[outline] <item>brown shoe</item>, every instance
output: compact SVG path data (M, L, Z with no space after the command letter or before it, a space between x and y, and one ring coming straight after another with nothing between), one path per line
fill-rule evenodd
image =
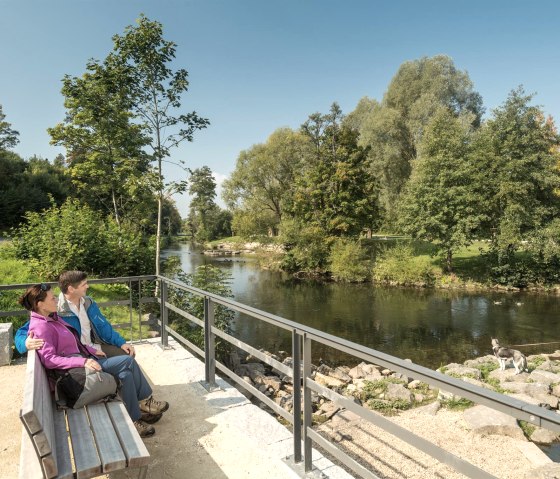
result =
M169 406L168 402L162 401L156 401L151 395L149 398L139 401L140 410L144 413L156 414L160 414L168 410Z
M141 438L153 436L155 434L155 430L154 427L148 424L141 420L137 420L139 421L134 421L134 425Z
M142 413L140 420L144 422L149 424L153 424L157 422L161 419L162 415L160 412L160 414Z

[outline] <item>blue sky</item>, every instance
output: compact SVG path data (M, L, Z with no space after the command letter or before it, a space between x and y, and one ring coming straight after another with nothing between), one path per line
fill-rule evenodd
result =
M64 150L50 145L46 129L63 120L64 110L60 87L64 74L81 75L89 58L103 59L112 47L111 35L122 32L142 13L164 25L164 37L178 44L175 66L189 70L191 84L183 102L186 111L194 110L210 120L211 126L173 153L172 160L184 160L190 168L208 165L220 181L233 171L239 152L265 140L277 128L285 126L296 128L313 112L327 112L333 100L338 102L345 113L352 111L362 96L380 99L401 63L437 53L452 56L456 66L469 74L488 111L504 102L509 91L523 83L527 92L537 92L534 102L558 120L560 116L560 28L560 3L555 1L432 1L420 1L242 0L166 0L150 1L120 0L0 0L0 102L11 126L20 132L20 143L15 150L26 159L34 154L51 159ZM170 165L165 172L168 178L183 178L185 173ZM181 214L187 214L188 197L176 197Z

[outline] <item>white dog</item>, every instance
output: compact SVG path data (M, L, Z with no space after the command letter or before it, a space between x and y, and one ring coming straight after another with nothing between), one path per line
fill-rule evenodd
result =
M518 374L523 371L528 371L527 358L520 351L513 349L504 347L500 347L498 339L492 338L492 348L495 356L498 358L501 370L505 370L506 366L506 362L511 359L517 375Z

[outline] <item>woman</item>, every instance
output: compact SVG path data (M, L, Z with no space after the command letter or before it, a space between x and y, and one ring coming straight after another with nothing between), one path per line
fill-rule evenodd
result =
M43 340L42 348L36 351L44 367L48 369L67 369L79 367L86 367L97 371L102 370L111 374L120 380L121 384L120 396L141 437L147 437L155 434L155 429L148 422L156 422L169 407L168 403L164 401L157 401L152 398L152 390L134 358L130 356L118 356L109 358L101 351L83 344L78 345L79 337L77 332L57 315L57 299L53 294L49 285L45 284L37 284L29 288L19 300L20 304L30 312L30 325L29 329L35 336ZM85 357L81 351L87 351L89 357ZM141 413L147 409L149 413Z

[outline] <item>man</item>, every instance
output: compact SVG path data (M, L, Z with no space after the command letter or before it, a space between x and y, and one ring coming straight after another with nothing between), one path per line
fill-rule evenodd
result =
M126 342L124 338L117 332L113 328L101 312L94 300L86 295L88 288L87 273L79 271L66 271L59 276L59 284L61 291L58 300L58 315L67 323L76 330L82 343L102 351L108 358L127 355L133 357L135 356L134 347ZM169 406L166 401L157 401L151 395L146 399L138 402L142 417L135 424L141 436L145 437L153 435L155 431L153 427L149 425L158 421ZM16 350L23 354L30 349L41 349L43 345L43 339L33 337L33 332L28 337L29 321L16 331L15 342Z

